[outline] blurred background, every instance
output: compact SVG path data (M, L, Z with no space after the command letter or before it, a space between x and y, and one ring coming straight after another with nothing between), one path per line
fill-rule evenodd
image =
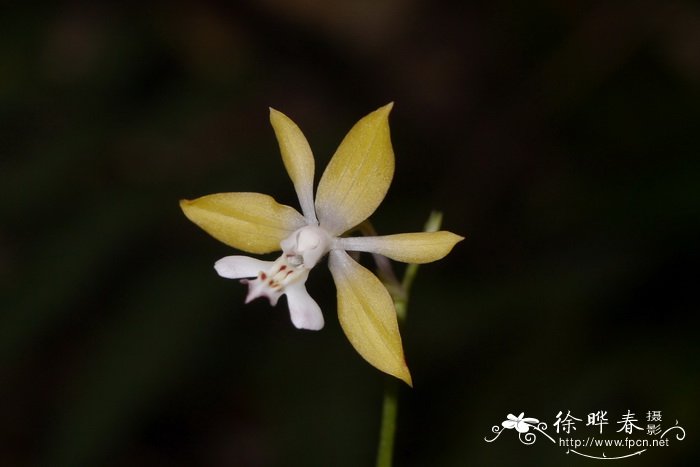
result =
M598 462L576 456L542 438L528 448L510 431L491 444L483 440L510 413L539 418L551 425L560 410L584 419L589 412L608 410L610 438L629 409L645 428L647 411L662 411L662 426L683 425L688 437L621 463L643 466L696 466L700 431L697 292L700 228L700 5L690 1L517 1L436 2L425 0L297 1L253 0L229 2L63 2L2 6L0 53L0 466L366 466L374 463L383 377L352 349L337 323L334 287L326 267L315 268L308 286L325 311L327 326L321 333L294 330L283 302L274 309L261 300L244 307L245 286L216 276L213 261L235 252L206 235L182 216L177 200L225 191L252 191L270 194L283 203L298 206L268 120L268 105L294 118L309 139L317 160L317 179L345 133L360 117L393 100L391 123L397 167L392 189L372 220L379 233L419 231L433 208L444 212L444 228L467 237L444 261L420 267L402 337L416 387L401 390L396 466L591 465ZM596 434L579 424L577 435Z

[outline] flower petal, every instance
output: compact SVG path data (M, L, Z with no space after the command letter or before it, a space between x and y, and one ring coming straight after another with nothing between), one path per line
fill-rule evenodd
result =
M340 234L357 225L366 219L374 212L385 196L391 182L394 171L394 156L390 138L388 116L393 104L389 104L360 119L342 141L321 177L317 191L316 210L321 226L334 235Z
M284 114L270 107L270 120L279 144L284 165L294 185L304 215L308 224L313 225L318 223L315 212L313 195L314 167L314 158L310 147L304 135L297 125Z
M192 200L181 200L180 205L184 213L189 219L218 240L232 247L251 253L265 253L280 250L280 242L296 230L306 224L304 218L293 208L277 203L271 196L255 193L220 193L205 196Z
M344 251L335 250L330 253L329 266L337 288L339 321L346 335L357 352L371 364L380 370L405 381L408 385L412 385L410 373L405 362L395 309L392 299L384 286L375 275L352 259Z
M516 426L516 422L511 420L507 420L502 422L502 426L507 429L512 429Z
M287 297L288 305L292 322L296 328L300 329L315 330L321 330L324 326L324 318L320 308L316 301L308 294L303 280L287 287L285 293Z
M269 261L264 261L245 256L227 256L217 261L214 266L217 273L222 277L230 279L250 278L258 276L259 272L268 270L272 266L273 262Z
M446 231L398 234L374 237L354 237L340 238L335 241L335 247L345 250L354 251L360 251L380 254L394 260L409 263L427 263L441 259L451 251L455 244L465 238Z

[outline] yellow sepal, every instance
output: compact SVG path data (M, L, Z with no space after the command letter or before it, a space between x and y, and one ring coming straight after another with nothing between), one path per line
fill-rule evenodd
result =
M334 250L330 252L329 265L337 290L339 321L344 332L352 345L363 358L378 369L402 380L411 386L412 382L409 370L405 362L394 304L387 290L375 275L355 261L343 250Z
M316 213L321 225L332 234L338 235L357 225L366 219L374 212L386 195L394 173L394 156L390 138L388 119L393 104L389 104L369 114L355 124L342 141L321 177L316 196Z
M409 233L372 237L353 237L338 239L338 245L346 250L367 252L380 254L394 260L409 263L423 264L441 259L451 251L455 244L465 238L447 231L430 232Z
M245 252L261 254L280 250L280 242L306 223L303 216L291 207L277 203L271 196L257 193L221 193L204 196L193 200L181 200L180 205L186 217L221 242Z
M316 217L314 209L313 191L314 173L315 168L313 154L308 142L300 129L289 117L274 109L270 108L270 120L278 141L284 165L294 185L303 213L309 223L316 223Z

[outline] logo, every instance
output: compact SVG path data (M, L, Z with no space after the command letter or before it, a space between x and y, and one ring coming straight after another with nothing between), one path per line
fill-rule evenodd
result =
M563 411L558 411L550 429L546 423L532 417L526 417L523 411L517 417L510 413L500 425L494 425L490 430L496 435L490 438L486 436L484 440L489 443L496 441L504 432L513 431L523 445L532 445L539 439L544 439L558 447L566 449L566 454L572 454L593 459L608 460L621 459L641 455L649 449L669 447L672 441L682 441L685 437L685 430L675 419L675 424L671 426L663 425L662 412L658 410L646 411L645 422L640 422L631 410L618 415L611 424L608 411L600 410L586 414L585 425L582 418L577 417L567 410L565 416Z

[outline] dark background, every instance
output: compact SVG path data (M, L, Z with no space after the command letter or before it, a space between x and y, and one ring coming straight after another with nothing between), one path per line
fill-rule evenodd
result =
M217 277L212 262L235 252L206 235L183 217L177 200L226 191L258 191L297 207L268 119L268 105L287 113L304 131L317 157L317 179L345 132L364 114L395 100L391 123L397 168L391 190L372 220L381 234L420 230L431 209L444 211L444 228L468 237L445 260L420 268L402 338L416 388L402 388L396 466L597 465L541 438L531 447L521 445L511 430L490 445L483 440L510 413L536 417L551 425L560 409L584 419L589 412L608 410L611 438L622 415L631 409L644 427L647 410L662 410L664 428L679 422L688 437L615 465L696 465L700 432L697 292L700 228L700 6L691 1L493 1L444 3L421 0L304 1L253 0L227 4L178 1L148 4L77 2L1 7L0 31L0 466L365 466L374 463L383 377L354 352L338 326L332 280L324 264L313 272L308 286L325 311L327 326L321 333L294 330L283 303L274 309L261 300L244 307L245 286ZM580 438L596 433L579 424Z

